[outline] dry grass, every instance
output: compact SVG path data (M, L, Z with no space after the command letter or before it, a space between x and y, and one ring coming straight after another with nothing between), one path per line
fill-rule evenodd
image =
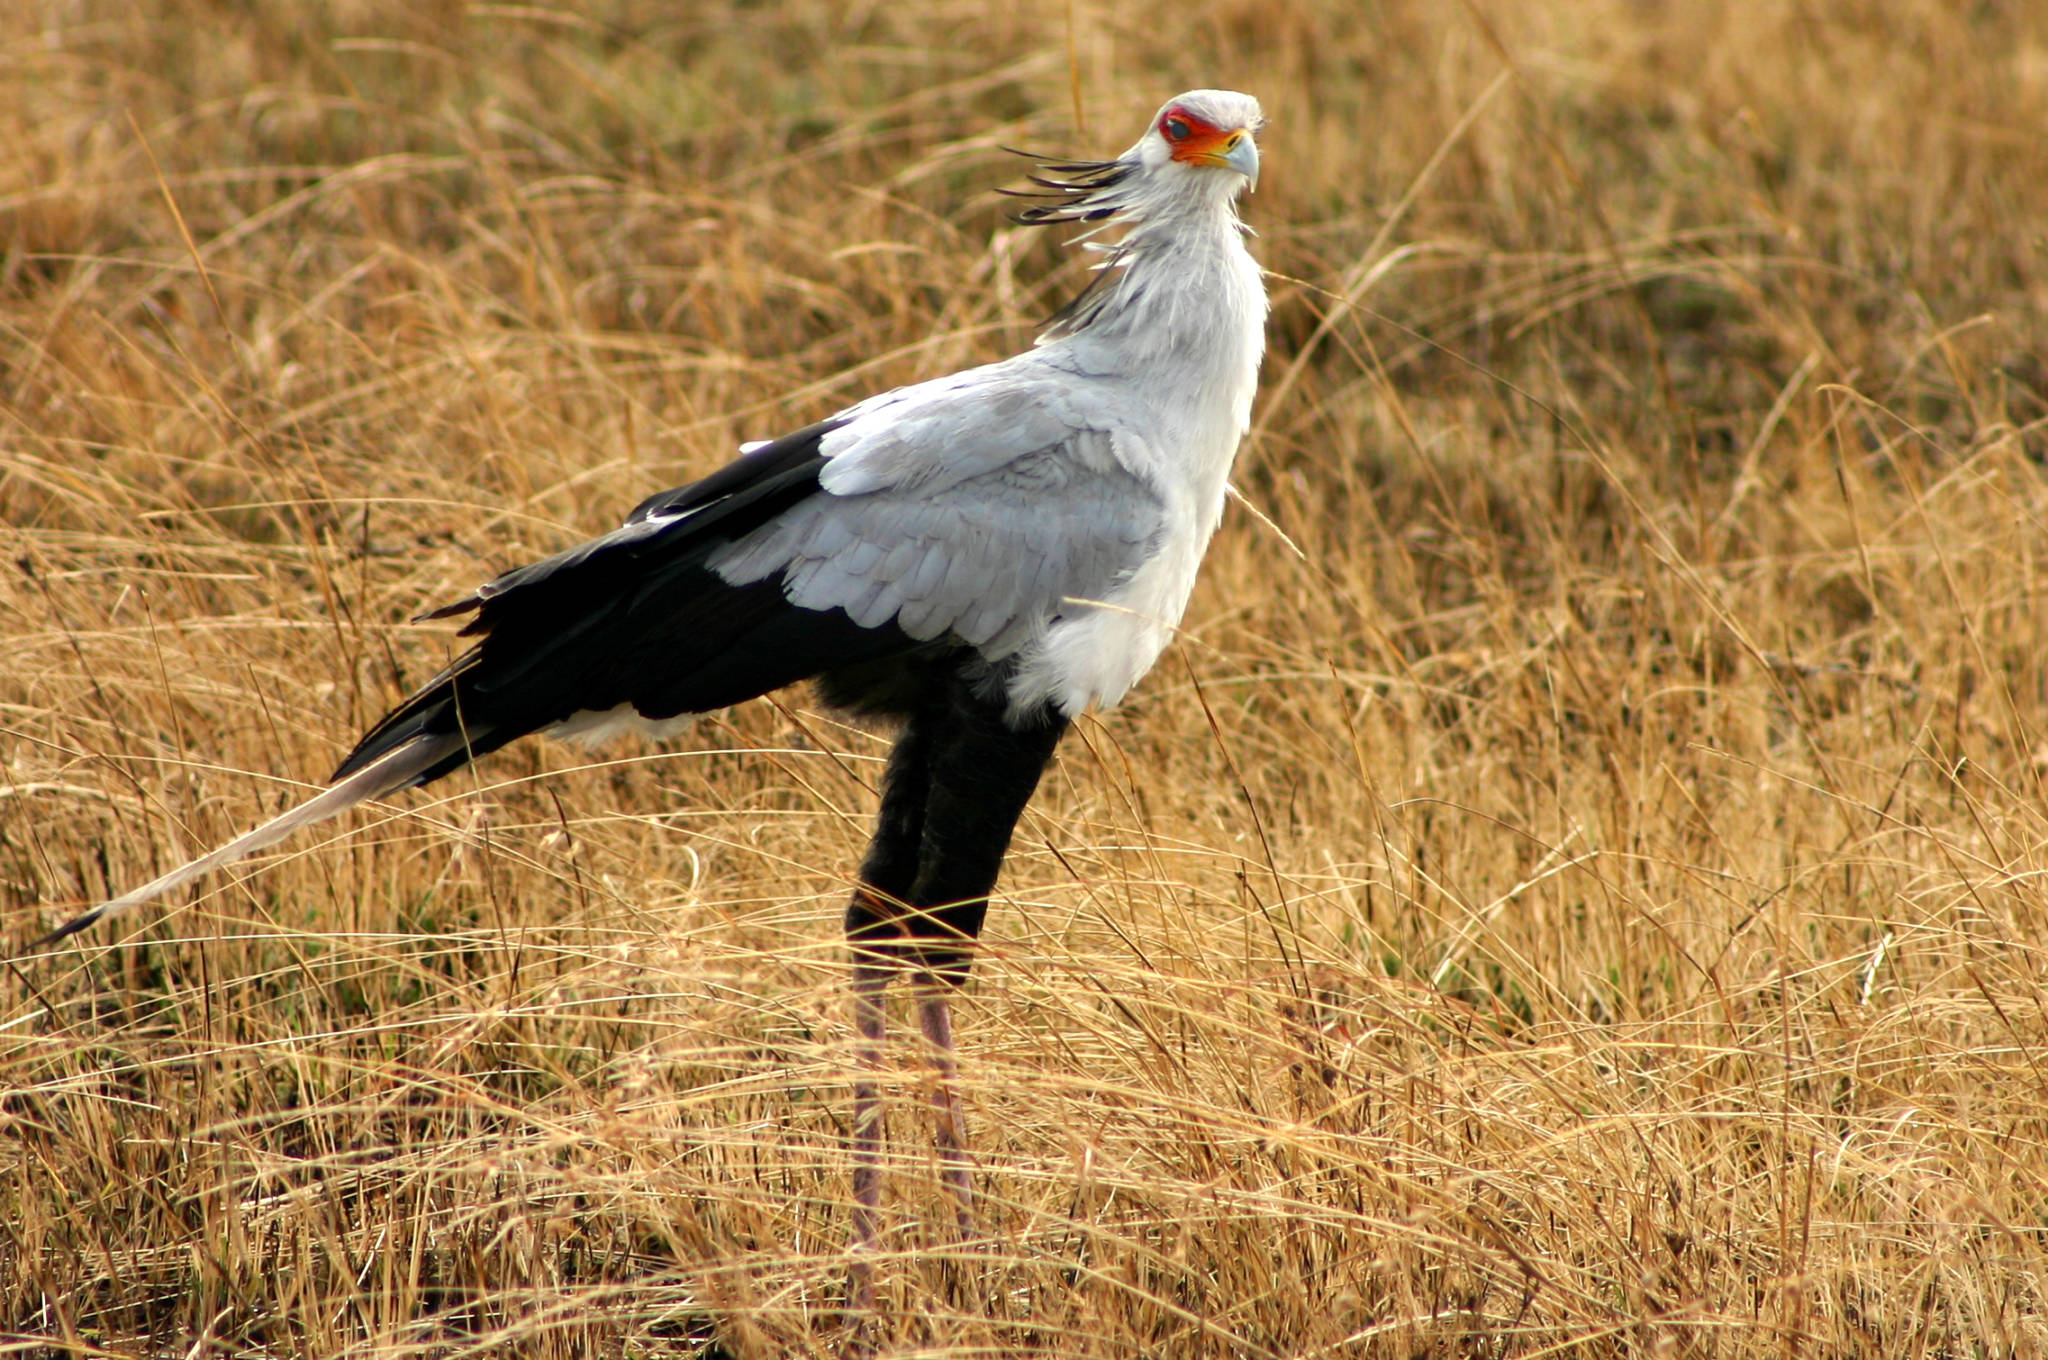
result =
M1025 824L961 1024L992 1246L977 1256L926 1248L943 1202L907 1056L893 1104L892 1254L883 1268L892 1352L1126 1357L2020 1355L2048 1350L2048 816L2048 480L2048 14L2020 0L1283 4L756 6L34 0L0 18L0 886L14 940L279 808L451 647L447 629L406 622L492 570L605 527L638 498L861 393L1009 351L1075 276L1051 242L1001 224L1002 143L1108 150L1174 89L1228 83L1268 102L1267 183L1251 206L1278 298L1265 394L1238 483L1280 531L1233 513L1177 648L1123 711L1082 725ZM139 922L21 962L0 986L0 1322L20 1352L73 1355L824 1355L838 1350L848 1046L835 918L865 834L881 743L785 698L596 764L536 743L401 809L349 821Z

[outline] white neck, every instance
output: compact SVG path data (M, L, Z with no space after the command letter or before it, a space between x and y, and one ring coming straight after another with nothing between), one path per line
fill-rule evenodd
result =
M1170 197L1117 186L1119 212L1104 225L1127 227L1123 238L1113 246L1094 246L1108 253L1095 285L1049 326L1039 342L1047 360L1100 377L1122 377L1153 406L1157 429L1171 441L1159 452L1191 485L1205 533L1221 510L1224 481L1249 418L1264 341L1267 301L1259 268L1247 250L1234 202L1238 181L1224 175L1203 175Z

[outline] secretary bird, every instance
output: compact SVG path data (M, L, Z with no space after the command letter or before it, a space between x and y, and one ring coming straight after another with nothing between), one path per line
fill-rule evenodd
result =
M936 1068L934 1133L963 1234L971 1234L971 1184L954 1063L948 993L963 980L1014 827L1073 717L1113 705L1152 667L1181 616L1224 503L1227 478L1250 417L1268 301L1235 204L1258 177L1259 103L1240 93L1200 89L1167 102L1134 145L1113 160L1045 163L1020 223L1086 225L1078 240L1103 255L1088 286L1047 325L1033 348L1006 360L876 395L788 436L754 445L706 479L646 499L617 530L495 579L426 618L464 616L475 645L367 732L320 795L227 845L61 926L44 943L67 937L360 803L430 783L531 732L592 740L629 730L664 736L693 717L811 678L828 706L902 724L886 766L877 824L846 913L857 1041L853 1141L853 1302L867 1302L880 1199L881 1065L888 983L907 976Z

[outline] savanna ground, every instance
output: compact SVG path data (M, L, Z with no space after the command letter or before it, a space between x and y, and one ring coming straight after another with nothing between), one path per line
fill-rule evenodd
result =
M1120 1357L2023 1355L2048 1351L2048 361L2048 12L2023 0L1121 4L488 4L23 0L0 14L0 886L10 946L297 799L382 709L451 654L450 629L408 620L505 566L610 526L635 500L864 393L1012 351L1079 277L1052 237L1008 226L992 193L1023 169L999 145L1113 152L1168 93L1206 83L1255 91L1272 115L1254 220L1276 303L1264 389L1229 516L1177 646L1122 710L1081 724L1023 825L960 1023L988 1243L953 1251L909 1045L893 1071L885 1351ZM0 973L0 1330L33 1355L825 1356L840 1349L850 1035L836 920L866 833L884 738L831 721L798 692L706 722L671 747L582 754L539 742Z

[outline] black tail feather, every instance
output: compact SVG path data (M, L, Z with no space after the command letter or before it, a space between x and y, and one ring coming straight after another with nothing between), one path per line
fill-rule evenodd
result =
M589 712L608 712L625 705L651 720L719 709L832 669L923 649L892 624L863 629L842 610L812 611L790 604L778 578L733 587L707 565L711 554L819 491L820 441L837 424L827 421L757 449L702 481L643 501L621 529L535 564L507 572L468 597L427 617L474 614L463 631L479 642L373 726L335 772L328 790L252 832L60 927L39 943L58 941L365 801L431 782L520 737Z
M654 720L724 708L834 667L912 650L917 645L892 624L862 629L841 610L813 611L789 603L777 578L731 586L706 563L712 553L819 491L820 441L836 424L827 421L749 453L703 481L644 501L621 529L537 563L505 573L464 600L429 617L474 613L464 632L480 642L372 728L334 774L341 780L421 736L444 743L445 755L419 772L415 783L428 783L511 741L586 713L625 707Z

